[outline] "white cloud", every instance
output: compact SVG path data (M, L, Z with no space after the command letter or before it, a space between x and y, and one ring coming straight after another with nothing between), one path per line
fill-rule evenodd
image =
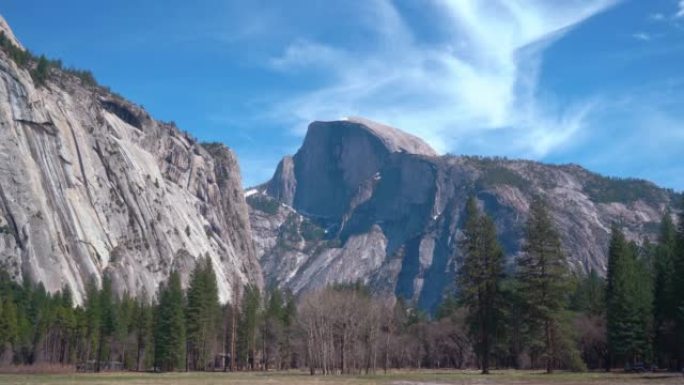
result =
M632 37L638 40L645 41L650 41L652 37L648 34L643 32L637 32L632 35Z
M666 19L665 15L662 13L654 13L649 15L649 20L656 21L662 21Z
M424 44L416 38L410 26L391 2L378 0L372 3L368 24L372 28L373 38L381 42L373 52L356 53L353 47L344 48L311 41L295 41L270 63L279 70L292 70L306 66L315 66L330 71L330 83L280 104L274 113L283 118L290 118L292 126L301 131L310 120L336 119L340 116L360 115L385 122L422 136L439 151L471 152L464 146L465 138L478 134L491 138L507 138L498 145L507 147L498 151L517 156L542 157L567 142L582 128L585 118L593 106L593 101L565 107L553 101L553 95L541 95L537 85L544 50L578 24L614 4L613 0L550 2L542 0L493 1L463 0L432 0L430 10L442 16L434 19L435 27L445 35L440 43Z
M680 0L678 4L678 10L675 16L675 17L679 18L684 17L684 0Z
M304 40L298 40L287 47L283 55L279 57L272 58L270 63L272 67L283 71L294 70L311 66L326 67L334 64L342 58L343 53L332 47Z

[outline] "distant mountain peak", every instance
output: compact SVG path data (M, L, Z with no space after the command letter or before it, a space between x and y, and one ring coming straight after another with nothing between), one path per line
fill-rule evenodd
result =
M438 156L437 152L419 137L412 135L397 128L374 121L366 118L355 116L341 118L341 121L359 124L370 133L382 141L390 152L404 152L428 156Z

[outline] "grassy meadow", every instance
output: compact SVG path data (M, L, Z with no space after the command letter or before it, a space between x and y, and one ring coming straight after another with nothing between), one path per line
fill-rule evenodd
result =
M49 384L53 385L70 384L107 385L121 384L130 385L287 385L312 385L316 384L343 385L422 385L473 384L514 384L518 385L537 384L618 384L622 385L637 384L659 385L664 384L684 384L684 378L681 374L663 373L629 374L616 372L610 373L597 372L585 373L571 373L561 372L550 375L533 371L494 371L492 375L482 376L476 371L407 371L395 372L385 375L380 374L371 376L310 376L303 372L293 372L213 373L174 373L158 374L125 372L93 374L87 373L34 374L28 373L0 374L0 384L29 385Z

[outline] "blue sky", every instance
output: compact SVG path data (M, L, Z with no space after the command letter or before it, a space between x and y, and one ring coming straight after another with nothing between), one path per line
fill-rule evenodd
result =
M280 157L299 148L309 122L358 115L384 122L423 137L440 152L505 156L557 163L577 163L605 175L646 178L666 187L684 190L684 0L490 0L430 0L188 1L7 0L0 5L0 10L22 43L35 52L62 59L66 64L92 70L99 82L147 108L157 119L172 120L201 140L224 142L238 152L246 187L269 179Z

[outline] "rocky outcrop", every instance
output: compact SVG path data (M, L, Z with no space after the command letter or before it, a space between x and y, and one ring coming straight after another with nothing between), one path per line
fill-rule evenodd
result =
M154 120L141 108L68 72L51 67L45 82L34 82L30 72L35 63L19 66L4 52L0 52L0 264L17 280L27 277L42 283L51 291L67 286L71 288L77 301L81 300L85 285L91 279L100 280L104 274L110 274L118 291L151 296L172 269L179 269L185 281L198 256L209 255L217 274L220 298L224 301L230 299L233 282L261 284L262 277L251 238L247 207L242 192L238 163L232 151L221 145L201 145L173 125ZM11 34L3 21L0 25L7 37Z
M465 203L469 195L475 195L483 209L495 218L499 235L511 262L520 249L530 201L536 195L543 195L552 205L554 218L562 236L563 247L574 269L605 272L610 226L617 222L631 239L654 238L661 217L676 194L644 181L605 178L574 165L547 165L536 162L490 158L439 156L422 141L392 128L358 118L342 121L312 123L301 148L293 157L282 160L272 180L256 189L248 199L254 236L266 280L297 292L338 282L362 282L370 285L378 292L401 296L417 302L423 309L433 309L453 283L461 255L458 245Z

